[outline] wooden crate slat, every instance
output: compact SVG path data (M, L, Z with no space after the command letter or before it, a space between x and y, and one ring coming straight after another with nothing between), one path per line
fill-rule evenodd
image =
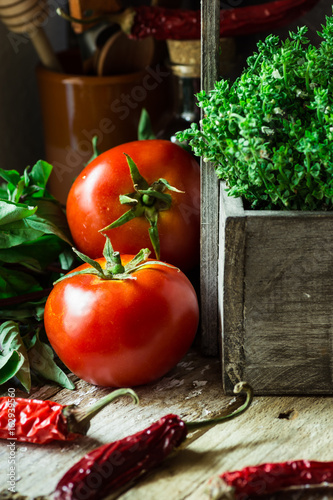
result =
M218 289L219 299L219 322L221 361L222 359L222 370L225 375L222 377L223 389L226 393L232 393L234 385L243 378L243 374L245 362L243 349L244 337L243 313L244 307L244 285L245 245L245 222L243 206L240 199L228 197L224 189L225 184L221 182L220 187L220 226L219 230L220 238L218 275L219 283Z
M210 163L204 163L201 158L201 251L200 274L201 328L201 349L203 354L215 356L218 354L218 255L219 187L214 168ZM201 88L207 91L213 88L214 84L218 77L219 51L219 32L220 0L202 0L201 7Z

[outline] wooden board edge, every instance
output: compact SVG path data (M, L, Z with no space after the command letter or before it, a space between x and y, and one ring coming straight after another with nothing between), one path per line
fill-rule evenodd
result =
M220 333L219 337L222 369L222 383L223 389L226 394L232 394L234 386L237 382L243 379L245 361L243 348L244 342L244 274L245 260L246 218L242 217L227 217L222 212L221 206L219 252L218 306L219 320L219 327ZM220 205L224 204L222 199Z
M201 158L201 239L200 246L201 250L200 269L200 300L201 316L200 333L201 353L207 356L218 356L218 298L217 294L218 254L219 188L214 166L210 163L204 163ZM220 4L219 0L201 2L201 89L208 91L213 88L219 74L219 32Z

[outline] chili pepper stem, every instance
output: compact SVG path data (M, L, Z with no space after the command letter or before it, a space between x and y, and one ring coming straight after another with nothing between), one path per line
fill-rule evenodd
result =
M75 433L86 434L90 426L90 422L93 417L98 413L106 406L117 398L125 396L131 396L135 404L139 404L139 399L136 393L132 389L126 388L122 388L112 392L101 399L87 409L77 409L72 406L68 406L64 408L63 413L66 418L68 423L68 427L70 431Z
M126 34L130 34L133 25L136 12L133 8L130 7L119 13L105 14L94 17L87 17L80 19L72 16L66 13L63 9L59 8L56 9L56 12L59 16L68 21L84 25L91 24L95 24L103 21L107 21L113 23L118 24L122 31Z
M235 489L227 484L221 477L217 476L209 480L209 484L206 490L207 496L207 500L235 500Z
M214 419L210 419L201 421L185 422L186 426L189 430L195 430L204 427L209 426L226 421L228 421L238 416L247 410L251 403L253 399L253 390L251 386L246 382L241 382L237 383L233 391L236 395L241 392L246 392L246 398L245 402L230 414L224 415L220 417Z

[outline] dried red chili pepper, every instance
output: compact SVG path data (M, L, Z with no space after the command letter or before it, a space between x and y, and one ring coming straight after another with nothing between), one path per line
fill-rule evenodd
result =
M115 442L101 446L86 455L67 471L56 487L54 500L99 500L109 493L135 479L147 471L160 464L173 450L181 445L185 439L189 430L193 430L220 422L224 422L236 417L245 411L251 403L253 395L251 387L244 382L235 385L234 393L245 391L247 396L245 402L230 414L216 419L197 422L185 422L179 416L171 414L165 416L144 430Z
M109 394L90 407L86 410L79 409L74 405L64 406L54 402L32 399L5 397L0 397L0 439L9 439L24 442L29 442L39 444L44 444L56 440L70 441L87 432L90 426L90 420L103 408L112 401L122 396L130 395L137 404L138 398L135 392L130 389L119 389Z
M139 6L129 8L122 12L103 16L96 18L77 19L69 16L60 9L57 9L58 14L67 19L82 24L96 23L102 19L119 24L122 30L132 38L142 38L151 36L159 40L176 39L181 40L200 39L201 33L201 10L170 9L162 7ZM274 29L303 15L319 1L317 0L277 0L272 2L232 9L221 9L220 14L220 36L224 37L250 34L268 30Z
M234 36L238 34L244 35L277 28L281 23L286 22L298 17L303 14L319 0L276 0L278 1L259 5L247 6L236 9L224 9L220 11L220 36ZM156 39L164 40L169 39L200 39L201 33L201 14L200 10L191 10L170 9L159 7L148 7L142 6L135 9L136 14L133 21L133 26L131 27L130 36L134 38L142 38L148 36L152 36Z
M230 472L226 472L215 478L210 481L208 496L210 500L245 500L250 497L253 497L275 493L283 489L293 486L318 485L322 483L333 483L333 462L326 462L306 460L296 460L279 463L267 463L256 466L246 467L241 470Z

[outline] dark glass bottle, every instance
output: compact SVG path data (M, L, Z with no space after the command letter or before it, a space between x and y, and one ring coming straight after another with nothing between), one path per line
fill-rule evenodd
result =
M200 90L200 76L195 65L174 65L170 64L170 69L172 73L172 94L173 106L171 111L165 116L157 134L158 138L170 140L172 142L179 144L179 142L176 137L176 132L186 129L194 122L199 123L200 117L200 110L196 103L196 95ZM181 145L186 148L186 144Z
M158 128L157 137L169 140L178 143L175 133L190 127L192 123L199 123L201 110L197 105L197 101L196 94L200 93L201 53L201 44L200 40L168 40L167 44L169 56L169 62L168 66L171 72L173 85L172 94L173 107L171 111L160 123ZM220 41L220 77L233 79L233 74L235 70L236 54L234 38L222 38ZM181 145L186 148L186 144Z

